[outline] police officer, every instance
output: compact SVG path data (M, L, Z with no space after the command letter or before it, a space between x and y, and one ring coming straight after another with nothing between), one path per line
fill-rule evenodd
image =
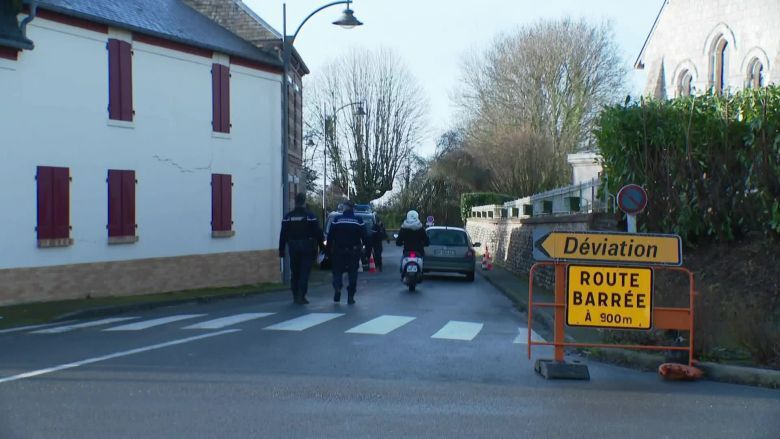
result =
M343 279L343 273L347 271L349 282L347 289L348 295L348 304L355 304L354 298L356 290L358 271L364 246L370 246L365 228L364 222L354 214L354 204L350 201L346 201L343 205L344 212L335 218L330 226L327 239L327 244L332 260L332 269L334 293L334 302L340 302Z
M279 243L279 257L284 258L286 245L289 249L291 272L291 287L294 304L308 304L306 297L308 286L308 281L313 262L316 254L316 245L323 249L322 234L317 217L305 207L306 195L300 192L295 199L295 208L283 217Z

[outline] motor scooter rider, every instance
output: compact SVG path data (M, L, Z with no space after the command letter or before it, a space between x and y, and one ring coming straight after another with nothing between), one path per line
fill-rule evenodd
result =
M420 257L424 257L424 248L430 245L429 239L423 225L420 221L418 212L411 210L407 214L406 219L401 226L396 241L396 246L403 246L403 254L404 256L413 251L417 253Z

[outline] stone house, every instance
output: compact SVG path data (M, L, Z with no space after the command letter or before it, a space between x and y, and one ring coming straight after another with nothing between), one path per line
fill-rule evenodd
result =
M709 91L719 92L732 92L745 88L759 87L780 81L780 0L665 0L635 64L635 69L647 70L647 80L644 95L659 98L670 98Z

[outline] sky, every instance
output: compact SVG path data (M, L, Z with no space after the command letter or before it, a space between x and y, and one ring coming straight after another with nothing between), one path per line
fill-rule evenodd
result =
M614 25L615 36L628 70L632 94L641 94L645 78L644 72L633 70L633 64L640 51L664 0L420 0L354 0L352 6L355 16L365 24L347 31L330 23L341 15L343 5L334 6L319 12L304 25L295 42L296 47L314 76L320 69L353 48L389 48L396 52L423 88L430 113L428 121L430 126L420 151L425 155L435 152L435 139L454 124L457 111L450 98L459 83L461 62L466 55L484 50L497 35L544 18L581 17L596 23L609 19ZM326 0L288 0L287 5L288 34L292 34L309 13L330 1ZM268 23L281 32L282 28L282 0L242 0Z

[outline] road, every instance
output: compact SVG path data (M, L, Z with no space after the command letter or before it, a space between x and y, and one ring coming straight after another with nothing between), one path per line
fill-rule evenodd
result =
M404 290L395 271L398 250L388 251L385 274L361 274L356 306L333 304L331 288L322 287L310 292L310 306L293 305L287 292L206 304L193 304L0 333L0 438L244 438L295 437L448 437L780 438L780 391L708 382L666 383L656 375L598 363L590 363L591 381L546 381L535 374L519 336L525 334L525 321L504 296L478 276L474 283L447 277L427 279L415 294ZM550 357L550 350L538 349L535 357Z

